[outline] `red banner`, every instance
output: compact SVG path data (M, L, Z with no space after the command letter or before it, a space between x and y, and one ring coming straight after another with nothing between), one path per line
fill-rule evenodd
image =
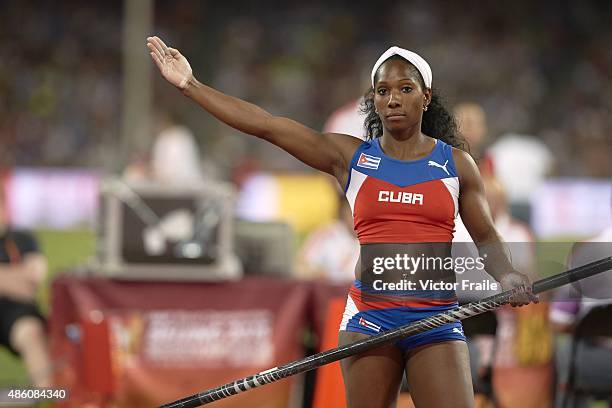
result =
M78 278L63 276L53 282L51 326L52 350L57 369L58 386L69 390L70 398L64 407L150 407L174 400L299 358L303 355L302 330L305 325L312 286L304 283L263 278L248 278L234 282L210 283L166 283L122 282L99 278ZM284 380L259 389L218 402L216 407L287 407L292 380Z

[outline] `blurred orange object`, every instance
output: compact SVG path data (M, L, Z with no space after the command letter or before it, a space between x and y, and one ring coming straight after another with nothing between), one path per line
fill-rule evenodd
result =
M346 406L343 380L339 361L318 368L316 381L313 408L342 407ZM337 347L338 343L338 332L346 302L344 298L334 298L329 301L324 329L320 346L321 351L331 349Z

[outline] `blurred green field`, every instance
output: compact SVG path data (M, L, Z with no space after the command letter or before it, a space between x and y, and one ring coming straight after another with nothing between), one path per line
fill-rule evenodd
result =
M39 294L39 303L44 314L49 311L49 290L52 279L58 273L69 270L73 267L88 261L94 255L95 242L93 230L85 229L68 231L42 230L36 232L41 248L49 260L49 275ZM0 346L0 389L13 385L27 385L27 377L21 361Z

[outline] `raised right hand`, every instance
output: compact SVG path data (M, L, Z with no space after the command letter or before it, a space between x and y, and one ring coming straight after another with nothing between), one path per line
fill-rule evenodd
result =
M167 47L157 36L147 38L147 44L152 58L166 80L181 90L184 94L217 119L242 132L265 140L279 147L309 166L332 175L338 179L341 186L345 186L352 157L362 140L351 136L317 132L293 120L272 115L256 105L225 94L198 82L194 77L188 61L176 49Z
M151 57L159 69L162 75L167 81L181 90L185 89L192 77L192 70L188 61L177 49L167 47L165 43L157 36L147 37L147 47L149 48Z

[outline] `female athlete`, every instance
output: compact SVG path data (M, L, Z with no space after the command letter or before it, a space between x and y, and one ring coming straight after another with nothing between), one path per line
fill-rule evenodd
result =
M340 346L457 306L453 290L426 290L420 283L449 282L447 271L434 261L431 268L423 267L429 260L449 256L455 216L459 213L478 248L486 269L504 289L515 289L511 304L517 306L536 300L528 277L512 269L506 249L494 228L484 195L482 182L476 166L470 155L459 148L461 144L453 119L432 93L432 72L427 62L415 53L396 47L389 48L377 61L372 71L372 87L365 100L367 140L363 141L348 135L318 132L287 118L275 116L250 103L224 94L197 81L187 60L177 49L169 48L159 37L149 37L146 42L152 58L164 78L212 115L235 129L275 144L309 166L334 176L344 189L353 213L355 227L361 246L361 258L356 268L356 279L350 290L339 336ZM383 408L395 406L403 373L406 372L411 394L416 407L472 407L474 403L467 348L460 323L455 323L343 360L342 365L348 408ZM408 278L417 286L402 290L377 290L374 286L397 283ZM421 266L408 271L409 259L420 259Z

